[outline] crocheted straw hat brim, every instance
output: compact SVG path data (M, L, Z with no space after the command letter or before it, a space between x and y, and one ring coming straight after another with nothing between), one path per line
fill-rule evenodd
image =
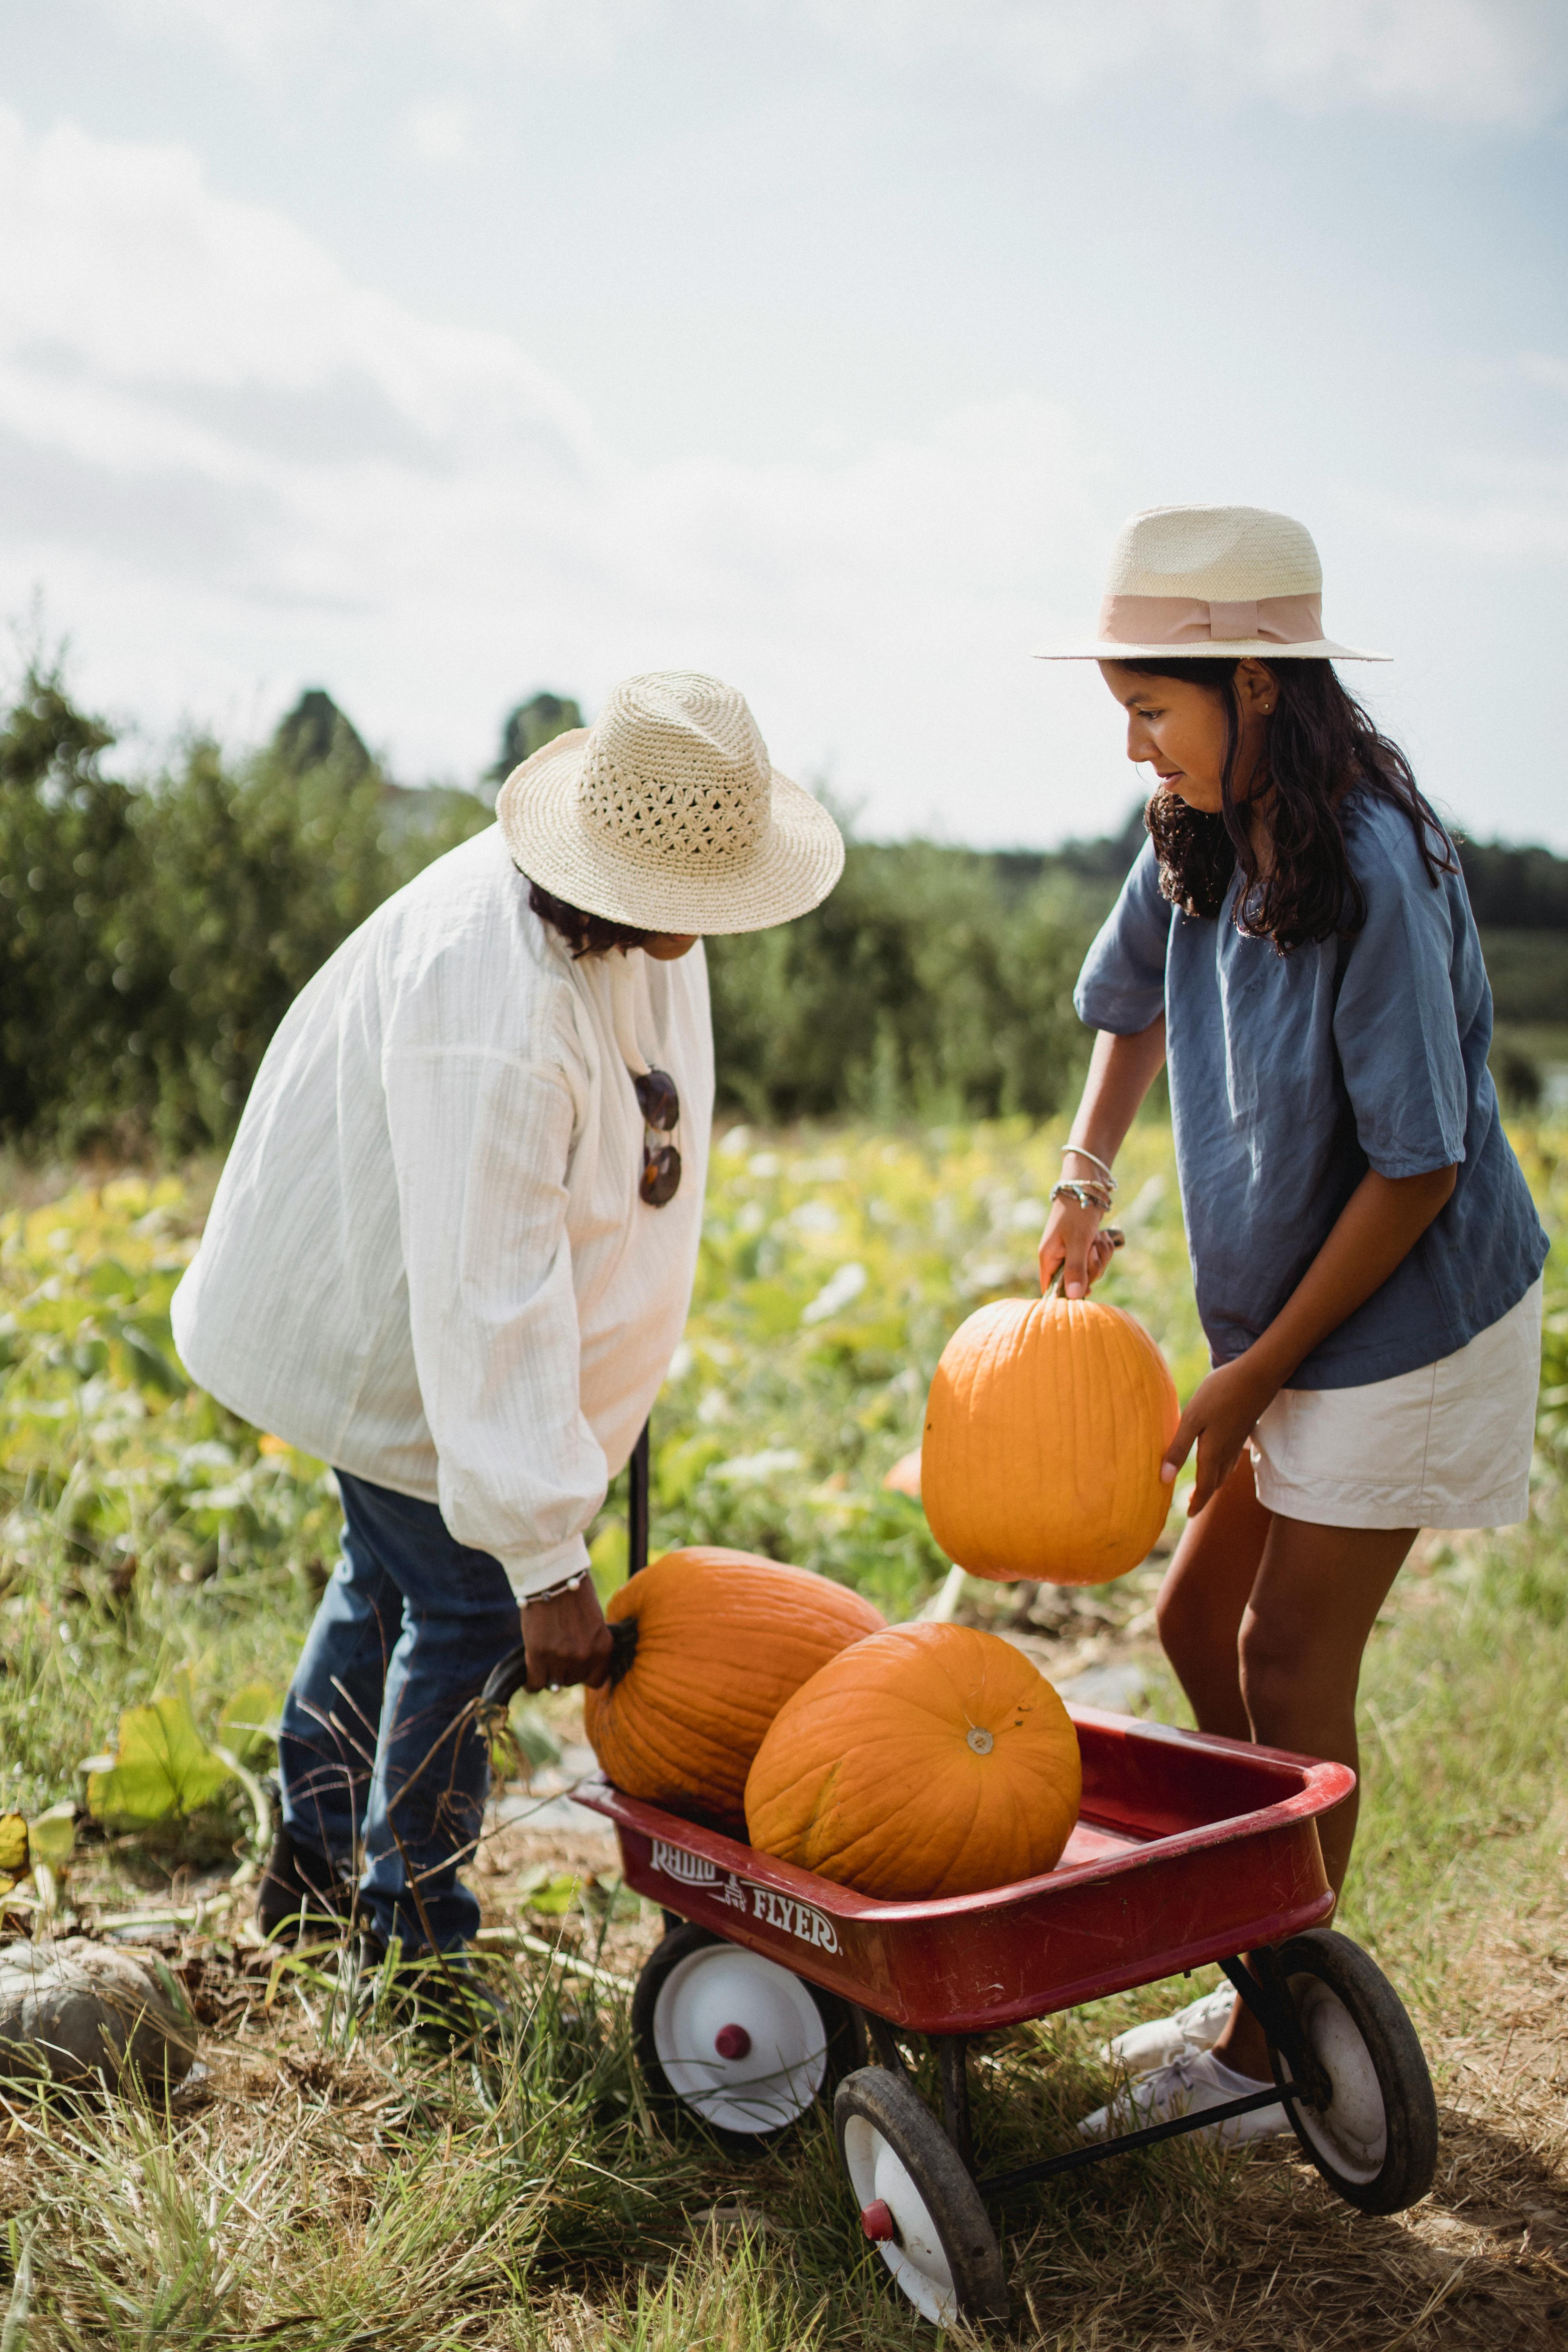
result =
M671 866L654 850L611 839L593 823L579 793L591 729L558 736L511 772L497 798L497 818L513 861L528 877L566 902L608 920L651 931L721 936L760 929L795 919L826 899L843 873L845 844L832 815L804 789L771 767L771 820L753 846L701 875Z

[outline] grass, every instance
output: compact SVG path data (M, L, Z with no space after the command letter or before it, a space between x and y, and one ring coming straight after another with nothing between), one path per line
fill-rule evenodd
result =
M92 1922L136 1912L201 2019L205 2074L165 2106L0 2106L0 2347L404 2347L869 2352L935 2340L890 2294L856 2225L823 2118L748 2161L662 2128L646 2108L614 1983L563 1973L529 1947L495 1948L489 1963L519 2011L515 2060L493 2111L459 2064L432 2057L384 2013L356 2021L317 1965L279 1971L246 1940L240 1891L257 1826L238 1780L194 1813L119 1829L86 1823L54 1880L58 1913ZM1339 2205L1285 2143L1240 2156L1180 2143L1079 2175L1003 2209L1016 2342L1059 2351L1550 2346L1568 2334L1568 1918L1561 1728L1568 1689L1568 1570L1559 1467L1568 1334L1551 1334L1534 1523L1500 1538L1426 1538L1370 1645L1363 1693L1364 1812L1343 1925L1373 1948L1412 2007L1436 2072L1445 2135L1437 2188L1415 2213L1377 2222ZM332 1552L335 1516L323 1469L241 1425L184 1385L167 1342L166 1299L200 1222L202 1174L40 1189L1 1224L0 1801L28 1814L83 1794L79 1759L112 1744L121 1710L183 1688L204 1732L242 1685L281 1686ZM731 1138L717 1161L697 1308L656 1423L657 1540L699 1536L774 1550L862 1585L894 1613L917 1604L942 1570L915 1506L880 1487L885 1468L917 1438L926 1379L946 1331L979 1299L1027 1284L1037 1210L1055 1162L1049 1135L992 1129ZM1095 2051L1108 2031L1194 1990L1179 1984L995 2036L975 2067L978 2131L997 2160L1061 2144L1106 2084ZM659 1924L605 1882L605 1853L524 1825L497 1832L475 1873L488 1918L631 1975ZM1202 1365L1163 1129L1134 1131L1118 1294L1159 1333L1185 1391ZM1081 1664L1088 1643L1143 1663L1158 1713L1183 1714L1145 1629L1145 1572L1068 1619L1037 1607L1040 1654ZM1552 1231L1568 1205L1568 1138L1526 1130L1518 1140ZM567 1696L523 1726L541 1755L576 1729ZM625 1535L613 1505L596 1532L599 1572L615 1577ZM975 1605L1011 1612L1026 1595L984 1591ZM167 1919L215 1895L204 1922Z

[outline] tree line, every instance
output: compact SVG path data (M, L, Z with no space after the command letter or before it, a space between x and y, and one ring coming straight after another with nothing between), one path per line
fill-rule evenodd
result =
M186 1151L226 1141L275 1026L297 992L355 926L426 863L491 821L483 791L405 790L391 781L325 691L311 689L261 748L238 755L195 737L155 774L132 782L114 773L112 730L77 703L58 668L32 668L0 726L0 1141L25 1149ZM1119 879L1099 846L1049 860L996 858L921 844L851 843L843 883L822 908L781 930L709 942L722 1104L763 1120L854 1110L884 1118L1050 1113L1065 1097L1081 1062L1083 1039L1069 1002L1078 961ZM570 698L538 695L510 717L488 785L581 715Z
M73 699L58 667L34 667L0 724L0 1142L29 1149L186 1151L226 1141L272 1033L296 992L355 926L427 862L489 823L494 789L511 766L583 717L572 698L539 693L507 719L495 763L476 792L395 784L325 690L308 690L263 747L237 755L197 736L155 774L132 782L112 773L113 731ZM1070 1005L1078 963L1144 836L1136 808L1119 835L1046 852L981 853L931 844L850 842L843 881L821 908L780 929L709 941L721 1105L763 1121L853 1112L886 1119L1053 1113L1076 1087L1088 1043ZM1543 848L1460 843L1471 898L1488 932L1500 1018L1537 1024L1568 1017L1568 861ZM1529 1098L1523 1062L1510 1091Z

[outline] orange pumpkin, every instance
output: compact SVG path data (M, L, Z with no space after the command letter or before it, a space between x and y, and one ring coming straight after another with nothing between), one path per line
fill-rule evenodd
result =
M915 1623L881 1632L838 1654L782 1706L752 1766L744 1791L748 1836L763 1852L884 1900L917 1900L976 1892L1053 1868L1073 1830L1082 1792L1077 1733L1058 1694L1022 1652L997 1636L957 1624Z
M930 1391L921 1457L921 1498L933 1536L953 1561L973 1575L1004 1580L1028 1577L1066 1584L1091 1584L1116 1579L1145 1559L1166 1521L1171 1492L1159 1477L1160 1462L1180 1416L1174 1385L1156 1342L1131 1316L1110 1305L1057 1297L994 1301L968 1318L944 1349Z
M780 1706L838 1651L885 1623L878 1610L855 1592L818 1575L730 1549L694 1548L668 1554L626 1582L606 1609L615 1648L610 1684L584 1693L586 1734L607 1777L621 1790L679 1811L732 1819L741 1812L747 1770Z

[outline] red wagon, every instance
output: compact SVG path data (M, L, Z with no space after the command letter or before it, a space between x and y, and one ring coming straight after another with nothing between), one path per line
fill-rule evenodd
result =
M616 1825L626 1884L678 1918L640 1974L631 2011L637 2055L654 2097L741 2141L780 2132L833 2086L837 2144L862 2221L902 2292L933 2322L998 2322L1007 2311L1001 2258L985 2203L1067 2170L1282 2100L1305 2153L1341 2196L1372 2213L1404 2210L1430 2187L1436 2156L1436 2109L1421 2045L1395 1991L1361 1948L1322 1925L1331 1911L1315 1818L1351 1793L1354 1776L1344 1767L1087 1709L1072 1709L1084 1762L1081 1818L1051 1874L974 1895L922 1903L879 1902L758 1853L747 1844L593 1781L578 1796ZM965 2059L968 2038L1217 1961L1266 2028L1277 2086L1188 2116L1074 2147L1018 2168L974 2178ZM921 2034L935 2043L943 2095L941 2124L917 2094L900 2043Z

